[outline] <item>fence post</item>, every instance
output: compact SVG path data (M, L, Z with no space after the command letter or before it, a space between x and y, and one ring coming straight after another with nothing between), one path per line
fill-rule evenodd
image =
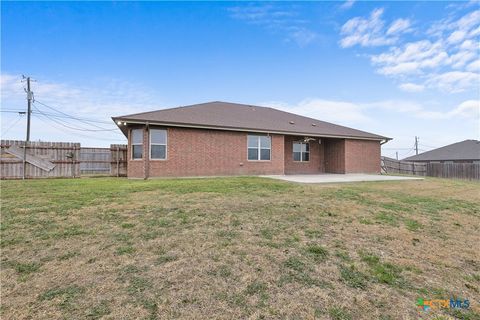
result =
M119 151L120 147L118 145L117 148L117 177L119 177L119 160L120 162L119 155Z

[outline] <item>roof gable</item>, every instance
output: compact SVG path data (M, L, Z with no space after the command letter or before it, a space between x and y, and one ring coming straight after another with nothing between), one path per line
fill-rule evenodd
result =
M302 116L272 108L216 101L212 102L155 111L133 114L112 118L116 121L135 122L145 123L145 122L169 125L203 127L216 129L250 131L257 132L265 132L319 136L346 137L381 140L388 139L386 137L351 128L342 126L319 120Z

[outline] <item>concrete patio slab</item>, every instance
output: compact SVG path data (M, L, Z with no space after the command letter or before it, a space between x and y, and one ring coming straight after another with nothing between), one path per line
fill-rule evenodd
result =
M283 180L292 182L303 183L332 183L355 182L378 181L388 181L411 180L423 180L423 178L417 177L394 176L388 175L360 174L306 174L302 175L265 175L261 177Z

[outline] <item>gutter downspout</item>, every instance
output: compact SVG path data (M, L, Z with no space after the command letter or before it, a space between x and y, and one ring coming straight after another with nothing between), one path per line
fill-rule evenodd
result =
M150 153L149 146L150 148L149 137L149 122L147 121L146 123L144 139L144 148L145 152L144 159L144 180L146 180L149 178L150 164Z

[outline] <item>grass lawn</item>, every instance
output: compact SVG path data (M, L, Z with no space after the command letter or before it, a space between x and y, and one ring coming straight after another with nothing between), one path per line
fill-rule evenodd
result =
M196 319L315 319L480 319L480 183L430 179L423 181L378 182L329 185L302 185L259 178L238 177L234 178L158 180L143 181L111 178L59 180L1 181L1 319L164 319L173 318ZM470 299L469 310L444 309L425 312L416 306L417 299L450 299L450 297Z

